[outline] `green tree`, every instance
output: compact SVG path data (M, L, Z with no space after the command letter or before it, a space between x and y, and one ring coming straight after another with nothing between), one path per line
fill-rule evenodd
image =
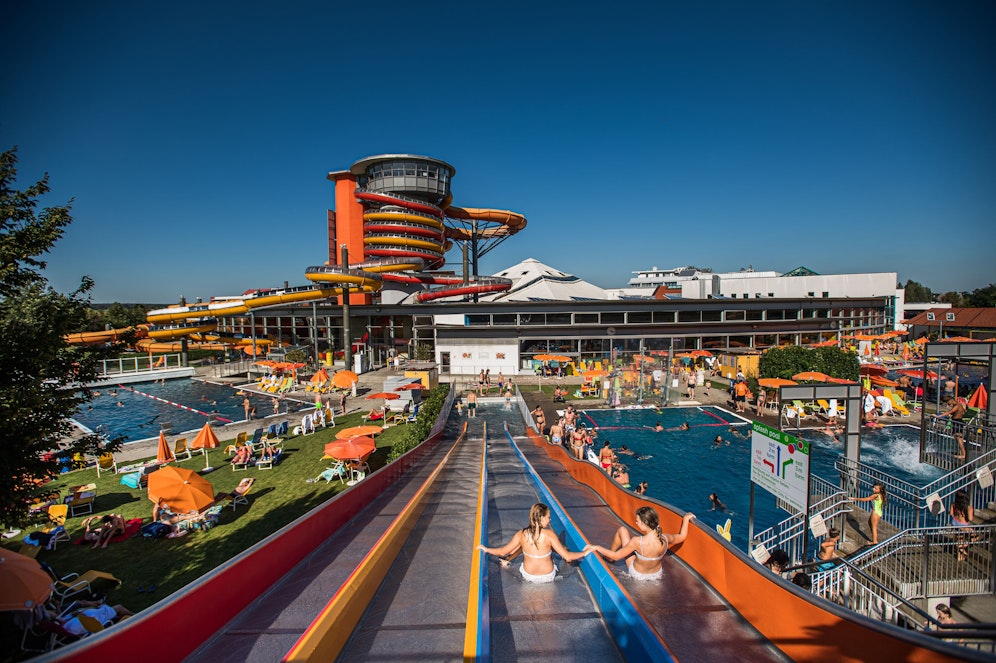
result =
M990 283L988 286L974 290L967 298L967 306L981 308L996 307L996 285Z
M954 307L962 307L964 304L964 298L961 293L954 291L950 291L945 293L944 293L938 297L938 302L949 303Z
M934 295L930 289L912 280L908 280L905 286L905 302L924 302L929 303L934 301Z
M808 348L797 346L787 346L783 348L770 348L759 359L759 378L774 377L789 379L794 375L806 371L814 371L821 372L833 377L856 381L859 377L860 365L857 355L852 352L835 347Z
M69 346L63 335L85 328L92 279L84 278L77 290L66 296L51 289L42 273L47 265L43 259L71 222L70 205L46 208L37 213L38 199L49 192L48 176L21 192L15 188L17 156L15 149L0 154L0 364L4 367L0 374L0 458L0 522L10 526L25 524L30 496L59 471L61 465L73 464L77 454L94 454L100 450L101 438L96 434L71 436L74 431L69 419L92 395L84 385L96 379L100 359L115 353L114 349ZM105 449L114 451L120 442L106 442Z

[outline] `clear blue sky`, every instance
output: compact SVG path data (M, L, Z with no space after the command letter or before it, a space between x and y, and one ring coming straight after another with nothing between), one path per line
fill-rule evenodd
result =
M16 3L6 7L0 33L2 104L0 108L0 150L19 145L21 189L48 171L55 204L74 198L74 222L49 259L51 284L68 291L87 273L96 278L95 302L169 302L305 281L304 268L327 259L325 212L333 203L327 174L372 154L411 152L453 163L455 205L518 210L530 225L482 260L481 273L492 273L530 256L605 287L624 285L632 270L693 264L723 271L747 267L785 271L802 264L818 272L895 271L939 291L976 289L996 280L996 2L816 2L647 2L648 9L600 3L501 2L487 9L468 2ZM453 250L448 265L459 270L459 251Z

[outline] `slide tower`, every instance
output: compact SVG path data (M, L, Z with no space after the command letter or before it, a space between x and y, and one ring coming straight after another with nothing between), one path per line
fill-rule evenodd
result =
M305 272L309 280L327 285L350 286L352 303L371 303L371 291L381 289L382 300L390 304L416 291L416 301L423 302L442 298L508 290L512 283L507 279L476 276L477 259L505 239L525 227L526 219L520 214L503 210L453 207L450 185L456 169L444 161L424 156L398 154L373 156L354 163L349 170L331 172L327 178L335 184L335 211L329 211L329 260L326 265L310 267ZM467 243L474 268L473 273L462 276L436 273L445 263L445 254L456 242ZM362 292L352 286L365 278L368 287ZM343 248L348 262L343 263Z

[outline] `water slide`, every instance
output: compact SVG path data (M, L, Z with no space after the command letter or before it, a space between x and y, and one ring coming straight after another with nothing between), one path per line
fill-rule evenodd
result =
M378 276L384 282L438 286L417 295L416 300L421 303L445 298L505 291L511 287L511 280L497 277L485 277L465 281L461 277L424 273L442 267L445 263L444 255L452 246L452 240L491 239L509 236L524 228L527 221L522 215L502 210L461 208L450 206L443 208L405 195L374 192L358 189L354 196L366 206L363 216L363 249L366 260L347 266L328 265L308 267L305 277L315 282L334 285L354 285L364 272ZM445 224L447 219L474 224L475 231Z
M428 441L192 584L114 628L43 657L45 661L123 660L154 640L156 660L351 660L456 658L610 660L728 660L862 661L866 660L945 661L986 659L915 632L901 631L827 603L766 571L710 530L693 525L687 540L667 556L664 583L637 583L593 555L562 569L562 580L543 586L526 585L512 572L475 558L473 544L482 534L473 527L483 508L487 541L503 541L523 523L523 508L543 498L560 517L553 525L569 549L578 549L587 540L605 543L617 525L630 522L636 505L653 505L661 515L664 530L675 531L681 516L666 504L642 498L617 486L593 464L575 461L534 433L489 440L487 465L482 460L480 435L460 436L461 417L451 416L437 423ZM161 638L164 623L184 638Z

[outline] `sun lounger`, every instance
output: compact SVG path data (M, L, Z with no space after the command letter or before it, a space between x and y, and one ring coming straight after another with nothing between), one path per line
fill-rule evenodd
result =
M883 394L892 401L894 410L902 417L907 417L911 416L911 413L902 400L896 393L889 389L884 389Z
M315 481L323 479L328 483L337 477L340 481L340 483L345 483L347 470L345 464L341 461L333 466L326 469L316 477Z

